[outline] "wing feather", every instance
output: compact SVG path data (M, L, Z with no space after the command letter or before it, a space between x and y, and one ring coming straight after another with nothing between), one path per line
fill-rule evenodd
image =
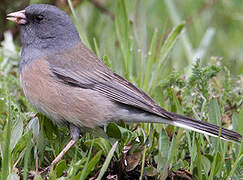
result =
M168 116L161 114L161 110L155 102L147 95L141 90L117 74L113 73L109 68L86 48L82 44L79 48L78 46L76 51L71 51L72 55L67 55L71 53L69 52L65 53L47 57L49 64L51 70L58 80L64 83L72 86L76 86L82 88L89 88L93 90L97 91L111 100L118 103L124 104L138 108L143 110L160 116L164 116L168 118ZM85 57L81 56L80 49L85 52ZM92 60L93 64L91 62Z

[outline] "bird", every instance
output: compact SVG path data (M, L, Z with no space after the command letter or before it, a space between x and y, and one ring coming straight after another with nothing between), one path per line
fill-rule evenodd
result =
M63 11L56 6L45 4L33 4L28 6L23 10L8 14L7 19L21 25L21 41L22 45L20 59L20 82L25 95L37 112L43 114L57 124L69 126L71 139L67 145L53 161L50 166L54 166L63 156L68 149L73 146L80 136L81 132L86 129L92 129L98 126L103 126L111 122L117 122L121 120L130 123L146 122L147 123L164 123L209 135L236 142L241 142L243 136L238 133L215 125L178 114L167 111L161 107L150 97L140 89L119 75L115 73L109 68L89 49L84 44L80 38L78 32L69 16Z

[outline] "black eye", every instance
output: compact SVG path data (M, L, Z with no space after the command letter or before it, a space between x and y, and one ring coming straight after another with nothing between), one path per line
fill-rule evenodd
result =
M44 17L43 15L37 15L35 18L36 20L40 22L41 21L45 18Z

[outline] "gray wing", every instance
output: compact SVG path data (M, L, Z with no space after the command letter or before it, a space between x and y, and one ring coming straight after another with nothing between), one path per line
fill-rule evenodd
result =
M161 113L161 108L147 95L143 91L139 89L129 82L118 75L114 73L101 61L90 51L82 45L74 51L65 52L61 54L57 54L54 56L49 56L47 59L49 63L51 70L58 80L68 85L82 88L86 88L94 90L98 92L115 102L135 107L154 114L170 119L165 113Z
M103 62L99 60L96 56L85 47L82 45L76 49L72 49L72 51L47 57L49 63L50 69L57 80L70 86L73 86L79 88L86 88L91 89L98 92L112 101L123 104L143 110L159 116L163 118L169 120L166 123L207 134L214 136L218 136L221 130L221 136L224 140L224 138L240 142L243 137L239 134L234 132L223 128L221 129L217 126L204 122L180 115L168 112L161 108L148 96L144 92L133 85L118 75L112 72L109 68L105 66ZM166 122L162 120L158 122Z

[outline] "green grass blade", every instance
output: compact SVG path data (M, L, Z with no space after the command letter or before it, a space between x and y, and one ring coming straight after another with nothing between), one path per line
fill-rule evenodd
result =
M116 8L115 27L117 37L119 42L122 58L122 65L123 77L129 79L132 74L133 66L133 62L131 58L131 45L128 32L129 32L129 25L127 12L126 7L125 0L120 0L118 4L117 2Z
M215 32L214 28L209 27L206 31L198 47L195 51L193 57L194 55L193 59L198 59L202 60L206 59L204 58L209 48L215 33Z
M133 21L133 26L131 26L133 31L135 41L137 47L137 51L134 51L135 53L137 52L137 56L136 61L135 63L137 68L136 69L137 82L138 87L142 87L144 76L146 76L144 69L146 55L147 47L147 39L148 35L147 28L146 11L143 0L139 1L136 1L135 6L135 13Z
M138 179L142 180L143 178L144 170L145 162L145 158L147 149L146 145L143 151L142 162L141 167L140 178Z
M241 134L242 136L243 132L243 105L239 113L238 117L237 128L237 132Z
M10 97L8 97L8 118L5 131L5 136L3 152L2 169L1 179L7 179L7 178L9 174L9 169L10 153L10 146L11 130L11 121L12 115L11 106Z
M102 154L102 151L99 151L90 161L88 165L88 167L84 177L85 177L85 180L86 178L91 172L95 167L95 166L99 161Z
M84 180L86 178L85 175L87 174L87 170L90 158L91 158L92 151L94 143L94 142L93 140L89 151L89 152L85 165L82 171L82 173L80 177L80 180Z
M28 164L30 156L31 150L31 141L32 133L29 133L28 136L28 143L25 151L24 162L24 172L23 176L24 180L27 180L28 170Z
M219 134L219 138L221 134L222 125L221 120L221 115L219 106L216 98L215 98L211 100L209 104L209 122L216 125L220 127ZM223 149L222 146L220 139L220 138L215 139L215 137L212 141L216 152L221 151Z
M191 44L187 35L185 32L182 36L182 42L185 53L187 57L188 63L189 61L187 70L191 72L192 65L196 62L193 62L197 59L193 59L193 53L194 55ZM169 14L171 18L174 25L178 25L181 21L181 19L178 14L176 9L173 3L174 1L169 0L165 0L165 5L167 6ZM190 75L190 73L187 73L187 75Z
M162 65L167 63L165 61L168 56L168 55L170 52L183 29L185 24L184 25L184 22L175 27L169 35L162 47L161 46L159 57L157 61L155 66L156 68L154 73L152 77L152 83L149 89L150 89L150 92L153 92L153 90L156 86L157 82L161 79L160 76L162 70Z
M101 58L101 57L100 53L96 39L97 38L93 38L93 40L95 48L95 53L100 60Z
M220 166L222 159L222 154L219 150L219 152L216 152L214 157L213 162L211 166L210 177L209 175L209 180L214 180L215 178L215 176L221 167L220 168L221 164Z
M77 24L78 31L80 32L79 35L80 35L83 42L90 50L90 45L86 36L85 35L84 31L80 23L78 23L79 21L73 6L71 0L68 0L68 4L71 10L72 14L74 18L75 24Z
M196 141L197 151L197 163L198 175L198 179L201 180L202 180L202 158L200 150L200 146L198 141Z
M97 180L101 180L101 179L106 171L113 156L116 148L118 144L118 141L116 141L112 147L106 158L106 159L101 169L98 178L97 176Z
M159 136L159 147L158 152L159 150L158 159L159 159L158 162L157 171L160 172L160 179L162 178L166 178L168 175L168 160L170 157L170 143L169 138L165 130L166 129L162 129ZM171 144L172 147L174 140Z
M243 163L241 161L243 158L243 141L241 144L241 154L240 152L237 158L233 164L232 168L229 174L229 177L233 177L234 174L240 162Z
M153 35L150 47L148 54L148 57L146 61L146 67L144 81L143 85L143 89L146 93L147 92L150 78L151 78L152 68L153 63L155 55L156 46L158 38L158 31L159 30L155 29Z

